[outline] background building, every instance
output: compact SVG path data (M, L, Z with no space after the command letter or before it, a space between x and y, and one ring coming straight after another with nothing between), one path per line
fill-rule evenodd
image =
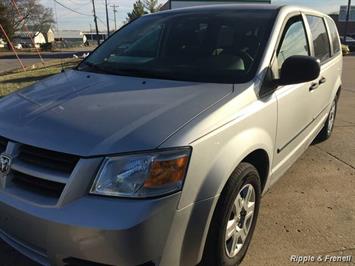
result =
M34 44L35 42L35 47L39 48L41 44L42 44L46 43L46 39L44 35L40 32L30 32L18 31L20 32L15 32L14 36L13 41L15 44L21 44L23 48L29 48L33 47L33 44L31 39L32 37Z
M85 37L86 38L85 43L87 42L87 44L92 45L96 45L98 38L101 41L105 40L107 37L107 32L99 32L99 34L96 34L96 32L84 32L82 33Z
M42 32L46 39L48 43L53 43L55 41L54 32L51 28L49 28L44 32Z
M339 15L337 14L332 14L330 15L334 20L338 28L339 33L342 37L344 35L346 26L346 20L347 10L347 6L341 6ZM349 20L347 31L347 36L355 37L355 6L352 6L350 10L351 10Z

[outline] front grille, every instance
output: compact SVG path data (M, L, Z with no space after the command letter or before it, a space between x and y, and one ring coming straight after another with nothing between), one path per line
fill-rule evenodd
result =
M27 200L45 205L56 205L63 192L65 187L68 182L70 177L80 158L76 156L35 147L16 143L13 143L15 153L12 160L8 181L5 189L10 193Z
M4 138L0 137L0 154L4 152L5 152L7 145L8 141Z
M27 145L23 145L20 149L20 152L17 159L26 163L52 170L62 172L67 174L71 173L79 160L79 157L62 153L47 150Z
M32 176L16 171L12 171L13 176L12 181L17 187L17 188L25 190L42 196L55 198L59 198L65 186L65 184L60 183L42 179Z

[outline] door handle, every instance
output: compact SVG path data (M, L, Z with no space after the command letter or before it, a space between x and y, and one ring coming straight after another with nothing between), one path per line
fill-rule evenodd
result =
M319 83L312 83L309 89L309 91L312 91L318 88L319 87Z
M319 85L326 83L326 79L327 78L323 77L319 80Z

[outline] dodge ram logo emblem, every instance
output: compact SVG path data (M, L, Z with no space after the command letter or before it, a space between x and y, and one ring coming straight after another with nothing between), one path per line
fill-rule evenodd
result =
M0 174L5 175L7 175L9 172L12 160L13 159L9 156L5 154L1 154L0 157Z

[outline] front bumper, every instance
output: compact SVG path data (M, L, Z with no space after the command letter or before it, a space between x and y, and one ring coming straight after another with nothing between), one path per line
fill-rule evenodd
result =
M159 265L174 218L177 211L177 205L180 198L180 193L157 199L140 200L109 198L93 196L85 196L59 208L53 207L43 208L43 206L37 206L2 192L0 196L0 237L20 252L43 265L70 265L65 263L73 260L80 260L111 265L130 266L141 265L149 262L153 265ZM180 252L178 248L175 252Z

